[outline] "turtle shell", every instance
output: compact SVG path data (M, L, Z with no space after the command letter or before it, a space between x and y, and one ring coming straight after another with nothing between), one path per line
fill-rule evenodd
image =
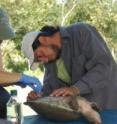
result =
M79 107L77 103L73 98L69 96L65 97L59 96L61 97L55 97L47 96L49 97L44 97L36 99L36 100L25 102L26 105L28 105L41 116L47 119L57 121L63 121L76 120L80 118L81 114L79 110ZM77 98L78 100L78 97Z

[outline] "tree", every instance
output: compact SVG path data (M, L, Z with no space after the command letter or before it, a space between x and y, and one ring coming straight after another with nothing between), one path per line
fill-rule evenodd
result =
M75 22L84 22L89 23L95 26L105 38L116 60L117 60L117 13L117 1L111 0L19 0L0 0L0 6L1 6L7 9L8 13L10 16L11 22L14 28L16 33L16 37L12 40L8 41L3 44L4 52L3 50L5 68L6 70L11 71L25 72L27 73L36 74L40 73L40 69L34 72L31 72L27 65L27 63L26 59L20 50L22 37L29 31L38 30L43 26L46 25L63 25L65 26L71 24ZM42 67L41 65L41 69L43 69Z

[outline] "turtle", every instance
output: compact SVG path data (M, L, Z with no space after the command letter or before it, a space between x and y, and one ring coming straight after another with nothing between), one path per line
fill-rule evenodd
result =
M35 100L25 102L24 104L28 105L41 116L47 119L54 121L64 121L77 120L82 116L83 116L90 122L94 124L101 124L100 108L94 103L90 102L83 97L74 95L76 96L57 96L59 97L53 96L49 96L38 98Z

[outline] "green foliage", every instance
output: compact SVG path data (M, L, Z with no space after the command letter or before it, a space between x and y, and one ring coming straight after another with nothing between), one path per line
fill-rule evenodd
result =
M49 25L56 24L57 24L56 21L57 19L55 18L57 15L56 11L54 11L51 9L56 3L51 0L48 0L48 2L44 1L34 0L27 1L23 0L22 1L16 0L2 0L4 1L0 1L2 7L6 9L10 17L11 21L12 24L16 33L16 37L15 37L12 42L11 40L6 43L4 43L3 48L2 46L4 57L4 62L5 68L7 71L11 71L24 72L28 73L27 70L31 73L32 73L28 67L27 60L21 52L21 41L23 37L27 32L35 30L39 30L42 26L49 24ZM41 66L39 71L37 72L43 71L43 67ZM52 11L49 11L50 10Z
M58 4L57 5L56 0L0 0L0 6L5 7L8 12L12 25L13 26L16 33L16 37L13 39L4 43L2 47L3 48L4 60L5 69L9 71L14 71L23 73L23 72L37 75L43 71L43 67L42 66L34 72L30 71L28 67L27 60L21 52L21 41L23 37L27 32L35 30L39 30L42 26L47 25L61 25L61 24L63 20L63 25L68 25L75 22L86 22L91 24L95 26L105 38L109 46L112 51L115 58L117 61L117 8L117 1L111 0L66 0L66 4Z

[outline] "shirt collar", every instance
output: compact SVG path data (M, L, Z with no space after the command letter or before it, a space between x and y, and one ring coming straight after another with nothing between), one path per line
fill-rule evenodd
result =
M66 28L67 27L60 27L60 33L62 38L66 38L69 37L69 34Z

